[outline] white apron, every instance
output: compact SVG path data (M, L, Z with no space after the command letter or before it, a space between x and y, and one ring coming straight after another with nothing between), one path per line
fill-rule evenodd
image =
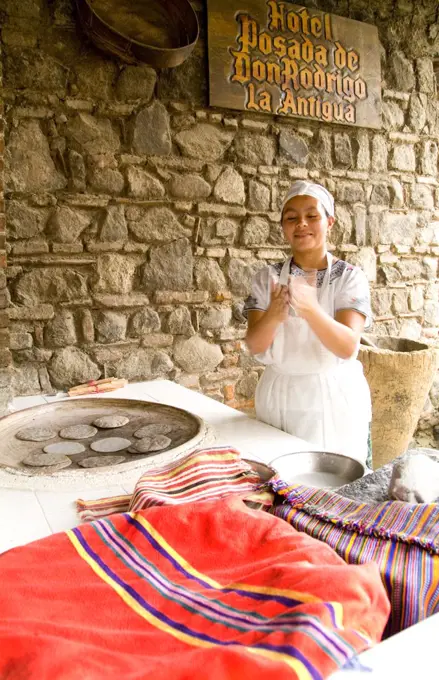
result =
M366 463L369 425L371 418L371 405L369 388L363 373L362 364L356 360L358 350L350 360L340 359L323 345L305 320L299 317L291 310L288 319L278 328L271 347L255 358L267 365L256 391L255 405L258 419L309 442L314 449L348 455ZM328 265L321 288L317 289L319 304L331 317L335 317L334 287L329 285L333 257L327 254ZM288 285L291 259L287 259L283 266L279 281L280 285Z

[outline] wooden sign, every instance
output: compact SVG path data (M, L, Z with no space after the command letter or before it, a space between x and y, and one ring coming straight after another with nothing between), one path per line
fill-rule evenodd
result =
M381 94L380 50L377 27L278 0L208 0L208 40L210 91L210 106L266 113L283 116L296 116L310 120L374 128L380 128Z

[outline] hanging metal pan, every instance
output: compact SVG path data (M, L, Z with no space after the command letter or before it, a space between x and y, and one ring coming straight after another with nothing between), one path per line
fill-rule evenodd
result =
M144 62L155 68L169 68L178 66L186 60L191 53L198 39L199 31L197 16L188 0L76 0L79 18L85 33L98 48L128 63Z

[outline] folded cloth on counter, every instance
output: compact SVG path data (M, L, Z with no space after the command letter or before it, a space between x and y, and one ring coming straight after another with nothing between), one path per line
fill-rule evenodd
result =
M94 500L88 500L78 499L76 502L77 513L82 521L90 521L114 514L128 511L132 495L131 493L126 495L114 496L106 497Z
M277 501L269 511L290 523L294 528L320 540L332 547L349 564L365 564L372 562L378 565L383 583L387 591L392 608L385 636L398 632L439 611L439 504L415 505L393 501L376 504L366 504L347 499L333 492L296 484L289 484L275 478L270 484L277 495Z
M269 514L249 509L238 496L219 500L151 508L135 513L117 514L6 552L0 558L0 677L33 680L139 680L144 679L239 680L246 678L278 677L305 680L325 678L363 650L380 640L389 612L388 600L376 564L349 566L327 545L294 530L289 524Z
M155 505L173 505L196 501L212 500L238 493L250 502L263 506L270 506L274 495L261 488L261 480L258 474L252 470L251 466L241 458L238 451L230 447L217 447L198 451L164 466L149 469L140 478L131 496L118 496L89 501L78 499L77 504L78 514L83 521L97 519L117 512L136 511Z

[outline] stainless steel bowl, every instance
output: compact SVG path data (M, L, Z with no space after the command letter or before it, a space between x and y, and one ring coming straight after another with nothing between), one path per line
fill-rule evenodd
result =
M260 477L262 482L266 482L270 480L274 476L276 475L276 471L274 468L267 465L261 462L253 460L248 459L244 459L245 462L249 464L252 468Z
M295 453L285 454L272 460L270 464L286 482L290 482L323 488L337 488L361 478L364 474L365 468L363 464L352 458L344 455L317 451L306 451Z

